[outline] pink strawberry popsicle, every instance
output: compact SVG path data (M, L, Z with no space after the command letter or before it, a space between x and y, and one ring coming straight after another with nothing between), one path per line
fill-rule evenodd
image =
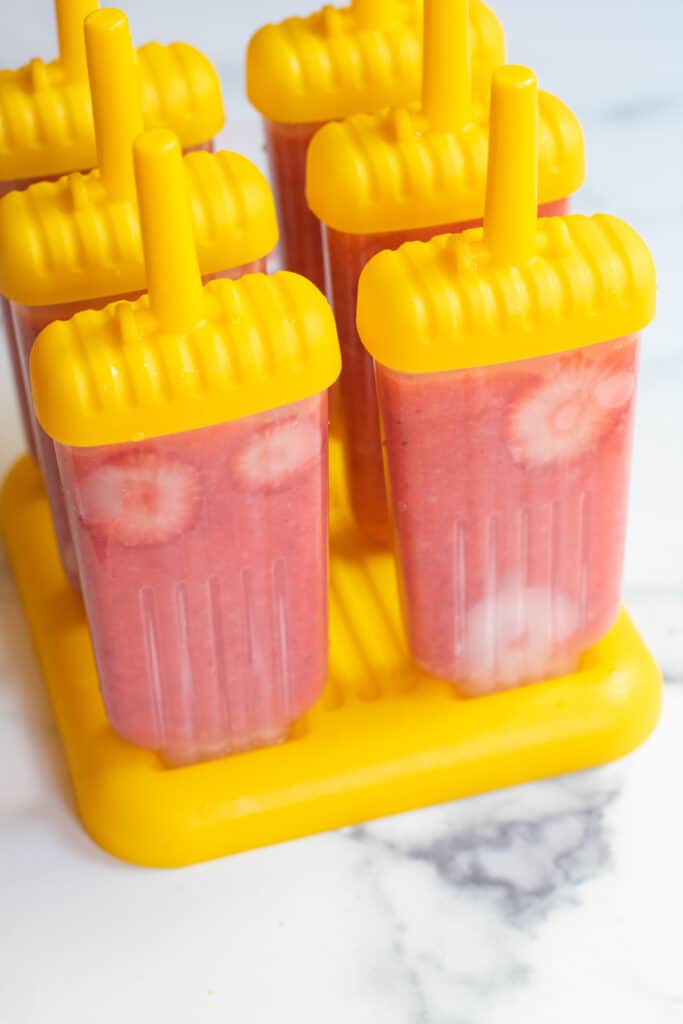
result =
M73 507L73 525L105 703L113 727L132 744L163 751L168 763L178 765L283 741L290 726L320 696L326 676L327 594L327 496L326 398L322 395L246 419L136 444L87 449L58 447L63 481Z
M615 620L619 604L634 414L638 343L633 336L576 351L494 367L423 376L398 374L378 365L378 380L410 648L417 664L432 676L458 681L461 693L472 696L576 670L580 654L602 637Z
M135 303L121 302L48 325L36 341L30 359L35 410L47 437L53 439L74 542L104 704L113 727L128 741L160 752L168 765L182 765L284 740L291 726L321 694L327 667L327 389L339 373L340 357L332 313L323 296L310 282L293 274L248 274L235 281L201 282L187 179L176 139L165 131L142 134L134 145L139 214L149 292Z
M494 73L485 215L482 227L375 255L361 274L358 299L358 331L375 364L404 618L411 656L423 671L454 684L463 696L480 696L574 672L584 652L605 635L618 614L625 537L639 335L653 316L656 290L654 264L645 244L629 226L609 215L537 218L537 83L530 69L509 66Z

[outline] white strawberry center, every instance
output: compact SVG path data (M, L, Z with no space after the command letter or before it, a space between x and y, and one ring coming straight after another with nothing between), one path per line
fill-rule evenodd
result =
M149 481L141 480L131 480L124 485L123 492L123 501L131 513L136 515L143 514L154 516L159 513L159 500L160 494L158 485Z
M604 409L616 409L626 404L632 397L635 387L635 375L628 371L619 371L598 382L595 391L596 402Z
M573 430L576 426L582 414L583 408L581 403L573 401L567 401L560 404L553 413L551 419L551 426L554 432L560 434L564 434Z
M270 490L285 487L320 457L322 449L322 438L319 424L308 418L290 418L256 431L239 451L235 464L237 485L243 488L257 490Z

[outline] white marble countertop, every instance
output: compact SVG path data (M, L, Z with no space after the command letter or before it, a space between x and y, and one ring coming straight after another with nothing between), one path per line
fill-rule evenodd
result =
M658 262L661 288L659 316L644 345L626 581L627 603L665 670L665 714L657 734L638 753L608 768L472 799L179 871L157 872L123 866L96 848L78 824L70 784L10 574L3 566L0 581L0 1014L3 1024L85 1024L296 1021L302 1024L573 1024L577 1021L673 1024L683 1021L681 950L683 832L679 793L683 776L683 476L683 286L681 277L683 128L682 0L627 4L621 0L496 0L508 31L511 58L537 68L542 86L561 95L583 118L589 149L589 181L575 205L581 210L608 210L632 221L650 242ZM266 0L234 10L229 0L131 0L128 6L136 38L186 38L206 48L222 69L231 117L227 140L261 162L257 119L242 97L240 54L252 28L287 11L285 0ZM34 53L51 53L50 0L22 0L21 15L4 13L0 66L12 66ZM21 450L17 419L4 365L0 377L0 462L5 470Z

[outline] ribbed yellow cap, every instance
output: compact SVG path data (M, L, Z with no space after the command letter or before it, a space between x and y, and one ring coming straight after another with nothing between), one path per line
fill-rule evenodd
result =
M218 280L202 287L192 234L192 218L186 177L177 140L169 132L159 131L143 134L135 143L135 166L149 293L135 303L118 302L99 312L85 311L67 322L53 322L38 337L31 356L31 375L36 413L47 434L65 445L79 446L111 444L182 432L232 420L308 397L328 387L339 374L341 362L333 315L323 295L307 280L294 274L248 275L237 281Z
M41 178L93 167L97 164L83 30L84 18L99 7L97 0L55 0L60 51L57 59L48 64L37 58L19 69L0 73L0 181ZM219 77L211 62L195 48L183 43L164 45L149 42L137 51L141 79L143 116L146 127L168 127L177 133L184 148L208 141L221 130L225 121Z
M86 20L86 39L99 169L88 175L73 174L53 183L39 183L22 192L10 193L0 201L0 293L14 301L33 306L81 301L143 290L146 282L134 176L133 141L142 130L138 69L125 15L110 8L92 13ZM185 156L199 262L203 275L227 270L263 257L274 249L279 237L271 189L260 171L243 156L228 152L213 154L202 152Z
M296 17L262 27L251 39L247 55L247 90L250 101L268 119L284 123L310 123L347 117L353 114L378 110L391 105L411 103L419 97L421 73L422 0L352 0L349 6L341 8L327 6L306 18ZM471 31L473 86L476 95L487 95L492 71L505 60L505 41L502 27L493 12L480 0L471 0Z
M655 316L656 276L651 253L636 232L617 218L605 215L537 219L537 83L530 70L511 66L498 70L493 79L488 182L484 226L458 235L442 235L427 243L408 243L398 250L382 252L369 261L360 277L357 319L359 333L370 354L381 364L405 373L434 372L510 362L583 347L638 332Z
M480 219L484 211L489 130L489 103L474 103L469 65L470 38L469 0L425 0L423 95L421 106L398 107L375 114L363 114L323 126L308 147L306 193L310 208L322 222L339 231L358 234L390 232ZM584 136L576 116L558 99L542 92L539 98L540 120L539 147L539 201L544 204L570 195L582 185L585 174Z

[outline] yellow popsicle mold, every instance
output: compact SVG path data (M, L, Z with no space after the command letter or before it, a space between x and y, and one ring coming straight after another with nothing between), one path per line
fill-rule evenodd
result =
M39 470L27 456L12 470L0 495L0 522L65 751L83 824L96 843L117 857L144 866L171 867L190 864L406 810L602 764L624 755L643 742L655 727L660 711L662 677L625 611L604 639L584 655L576 674L474 700L460 700L450 686L417 673L405 652L393 558L367 545L353 527L344 494L341 450L331 443L330 674L324 695L283 745L181 769L166 770L156 754L129 745L115 734L106 718L82 602L64 580Z
M36 58L17 70L0 74L0 181L41 178L94 167L97 162L83 32L83 18L99 7L98 0L55 0L59 41L59 57L48 63ZM225 120L219 78L211 62L195 48L184 43L161 44L148 43L137 50L142 88L143 121L148 128L167 127L176 132L185 148L211 140L222 128Z
M149 293L134 303L116 302L100 312L84 311L66 322L54 321L39 335L31 354L31 375L36 414L46 432L57 441L70 446L103 445L177 433L231 420L295 401L326 389L340 373L340 355L333 315L324 297L308 280L290 273L247 275L238 281L216 280L203 288L193 238L193 223L185 172L178 142L170 132L160 130L139 136L134 147L140 221Z
M310 208L322 222L336 230L357 234L391 232L481 219L484 212L489 129L489 103L473 102L469 65L468 0L425 0L423 88L422 104L394 108L375 114L362 114L323 126L308 147L306 193ZM585 173L584 139L579 121L564 103L548 93L539 93L539 203L548 203L571 195L582 185Z
M537 84L530 70L511 66L497 70L493 80L488 178L483 229L472 229L461 234L440 236L426 243L415 242L378 254L364 267L359 284L357 320L360 337L371 355L381 364L401 372L435 372L516 361L582 347L638 332L655 316L656 276L651 253L635 231L617 218L605 215L537 219Z
M87 17L85 31L99 168L88 175L73 174L53 183L37 183L24 192L12 192L0 200L0 292L13 301L32 306L58 304L143 291L146 281L135 185L132 147L134 139L143 129L138 68L125 14L105 8ZM278 229L273 198L268 182L256 167L240 154L196 152L184 157L189 184L195 238L202 274L209 274L243 265L266 256L277 244Z
M339 8L328 6L305 18L295 17L262 27L251 39L247 54L247 93L252 104L269 120L285 123L314 123L380 109L390 105L411 103L419 97L421 68L422 0L352 0L350 6ZM471 19L473 79L475 94L487 95L492 71L505 60L505 41L502 27L493 12L480 0L472 0Z

